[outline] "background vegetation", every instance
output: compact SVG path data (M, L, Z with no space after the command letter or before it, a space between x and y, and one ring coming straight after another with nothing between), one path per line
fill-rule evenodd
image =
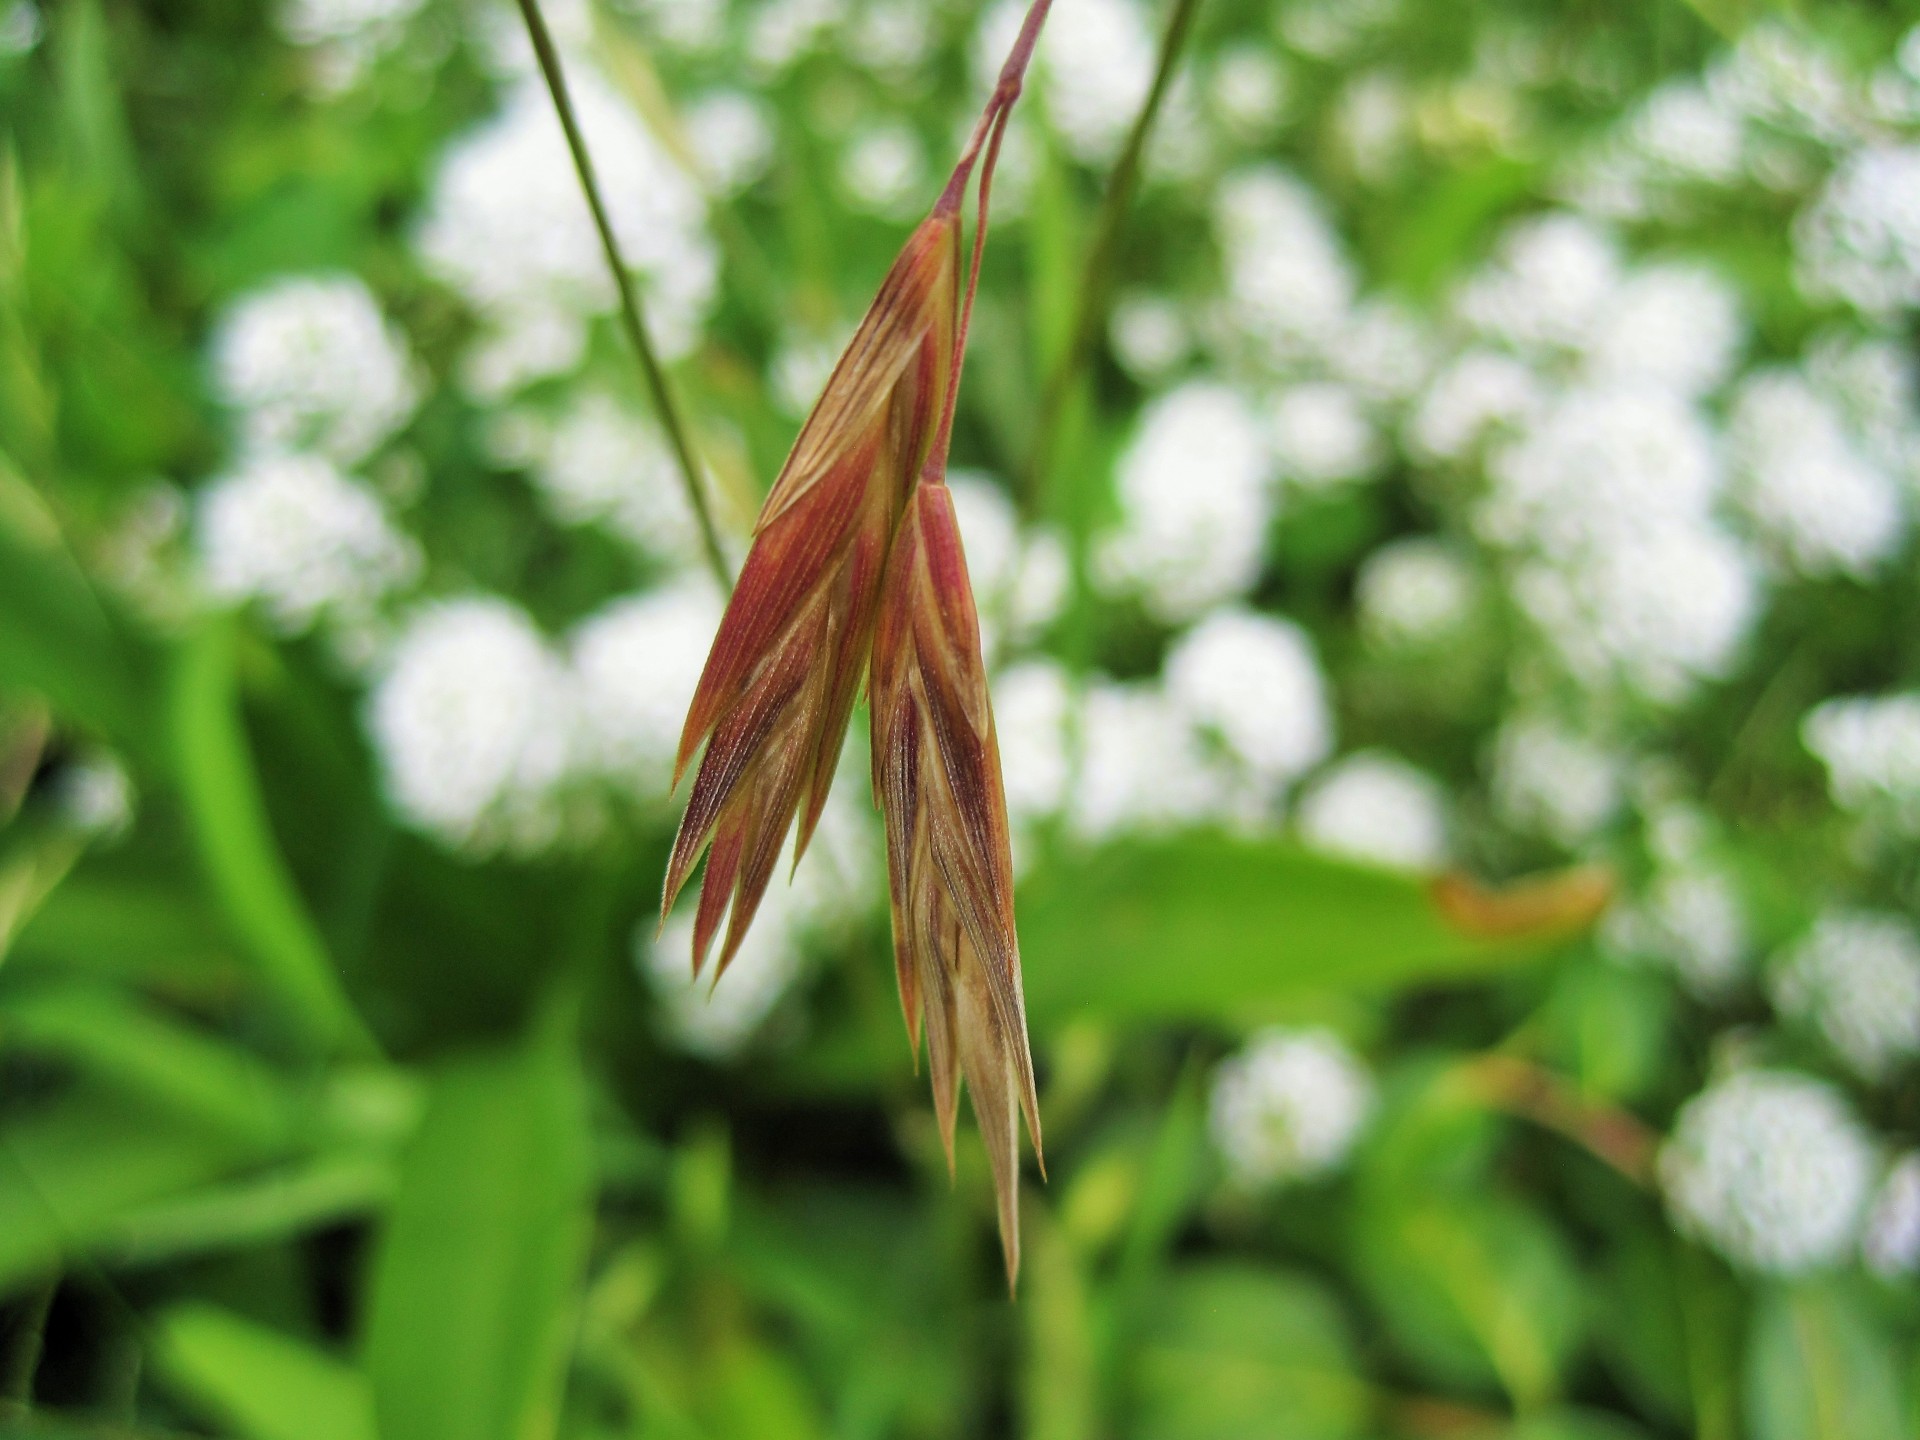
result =
M1025 1272L1008 1302L971 1122L951 1181L897 1013L861 755L849 756L823 843L709 1002L652 924L673 813L663 769L717 605L510 7L440 0L0 0L0 1403L12 1432L331 1440L645 1436L1889 1437L1920 1432L1920 1165L1911 1159L1920 1037L1920 649L1909 518L1920 490L1911 307L1920 301L1920 55L1904 7L1200 0L1130 206L1103 207L1171 16L1134 0L1061 0L1005 165L956 443L976 582L987 592L1022 863L1021 927L1050 1173L1024 1196ZM1009 29L969 0L610 0L549 7L621 231L735 545L836 350L942 176Z

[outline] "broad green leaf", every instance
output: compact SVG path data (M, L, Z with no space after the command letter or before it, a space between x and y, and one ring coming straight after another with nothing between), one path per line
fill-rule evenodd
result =
M1472 934L1444 914L1429 883L1417 877L1323 858L1291 844L1190 834L1170 839L1124 843L1080 857L1062 856L1041 867L1021 894L1019 912L1027 1001L1036 1026L1088 1014L1152 1018L1206 1018L1257 1013L1262 1006L1318 989L1376 988L1472 975L1525 963L1591 914L1545 910L1538 926L1491 914L1482 932L1511 931L1494 939ZM1567 904L1587 904L1587 895L1570 891Z
M1568 1408L1555 1408L1530 1416L1505 1433L1505 1440L1645 1440L1647 1432L1615 1415L1591 1410Z
M1479 1197L1440 1193L1408 1192L1372 1198L1356 1213L1358 1277L1405 1352L1449 1384L1472 1385L1495 1379L1521 1408L1540 1404L1557 1393L1562 1370L1580 1340L1582 1301L1580 1282L1563 1238L1544 1216L1516 1199L1496 1194Z
M44 985L0 998L0 1048L58 1055L101 1080L207 1124L228 1130L241 1140L266 1148L287 1140L296 1116L293 1098L278 1075L248 1052L129 1000L123 993L101 987Z
M91 1250L126 1215L139 1206L201 1186L256 1158L256 1153L228 1132L187 1122L175 1113L118 1095L81 1090L0 1130L0 1294L30 1275L55 1267L71 1254Z
M155 1322L155 1352L161 1374L197 1410L248 1440L376 1440L371 1394L364 1376L343 1362L306 1343L211 1305L189 1302L165 1313Z
M1888 1340L1839 1282L1810 1282L1771 1289L1760 1298L1748 1343L1745 1388L1747 1419L1754 1440L1896 1440L1905 1435L1899 1366Z
M188 884L113 877L86 861L47 896L17 937L9 963L134 981L172 993L213 991L229 994L238 978L226 935Z
M141 1264L288 1239L377 1210L388 1201L396 1185L395 1166L389 1156L348 1152L303 1160L266 1173L210 1186L132 1210L106 1231L102 1247L115 1259Z
M329 955L287 869L272 832L240 717L231 625L216 618L184 642L175 670L171 695L172 730L178 772L197 847L213 891L277 997L286 1021L307 1043L322 1050L371 1048L372 1042L341 987Z
M142 681L147 659L112 619L66 549L56 521L34 491L0 459L0 688L42 696L58 714L106 734L136 750L147 751L151 707Z
M1363 1433L1372 1407L1370 1388L1355 1367L1352 1342L1335 1302L1315 1283L1304 1278L1242 1264L1214 1263L1177 1273L1156 1300L1147 1334L1129 1366L1136 1422L1128 1433L1157 1440L1237 1440L1268 1435L1296 1440L1327 1440Z
M366 1355L383 1440L538 1440L553 1433L559 1407L562 1368L591 1221L591 1171L585 1088L563 1037L547 1037L451 1063L433 1079L421 1128L402 1159L399 1184L373 1268Z

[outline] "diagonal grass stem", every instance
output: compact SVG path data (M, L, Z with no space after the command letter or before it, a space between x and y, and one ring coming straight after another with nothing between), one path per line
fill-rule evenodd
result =
M723 591L731 588L732 577L718 538L687 427L651 339L629 270L622 257L570 96L558 55L536 0L518 0L532 46L561 124L615 285L623 327L640 361L645 384L671 444L700 531L706 558Z
M1096 221L1067 342L1044 387L1021 501L1027 514L1037 514L1072 389L1106 317L1107 293L1122 228L1135 191L1144 153L1190 34L1201 0L1175 0L1162 38L1154 78L1112 170Z

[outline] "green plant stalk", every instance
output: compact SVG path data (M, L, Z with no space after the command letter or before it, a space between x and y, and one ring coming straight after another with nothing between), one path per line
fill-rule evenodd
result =
M1066 344L1044 387L1022 497L1027 514L1037 514L1072 389L1106 317L1106 300L1119 238L1135 190L1145 150L1193 26L1201 0L1176 0L1161 42L1152 84L1113 168L1096 222Z
M617 293L622 324L641 365L644 381L676 457L688 499L699 528L707 561L723 590L731 588L732 578L713 520L687 427L651 340L636 291L614 235L589 154L573 108L556 49L535 0L517 0L533 47L561 124Z
M189 824L209 885L236 935L254 958L262 981L274 992L287 1027L308 1051L323 1054L375 1055L378 1048L342 988L327 950L275 842L240 714L233 626L216 617L180 645L169 701L175 768Z

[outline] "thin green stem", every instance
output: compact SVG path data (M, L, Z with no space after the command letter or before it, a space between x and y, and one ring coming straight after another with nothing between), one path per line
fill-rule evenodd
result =
M0 1416L22 1413L32 1406L34 1380L43 1354L45 1329L59 1281L56 1275L48 1277L25 1296L4 1360L0 1365Z
M1112 171L1097 220L1066 346L1042 391L1041 407L1021 500L1029 514L1037 512L1072 389L1105 320L1107 295L1120 234L1135 191L1143 156L1193 25L1201 0L1175 0L1160 46L1156 71L1149 90Z
M644 381L676 457L688 499L698 524L707 560L723 589L731 588L732 578L713 519L686 425L647 329L638 295L616 240L552 39L535 0L517 0L538 62L558 115L618 294L622 324L641 364Z

